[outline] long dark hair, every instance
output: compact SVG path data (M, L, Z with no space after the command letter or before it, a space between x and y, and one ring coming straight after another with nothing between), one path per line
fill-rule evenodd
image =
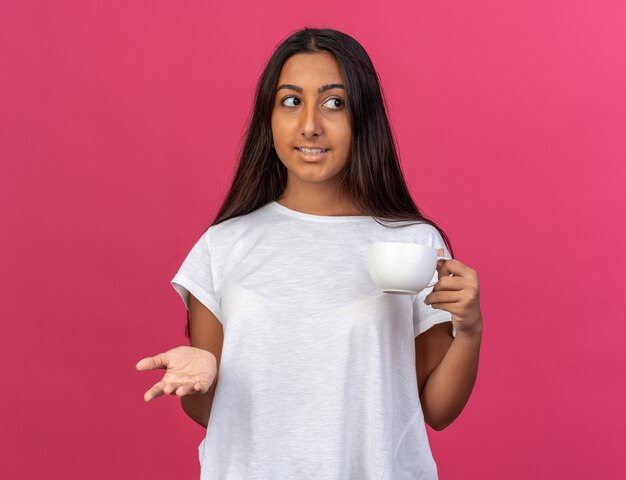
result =
M211 226L241 215L247 214L282 196L286 187L287 171L272 146L271 119L278 79L284 63L294 54L329 52L337 61L344 77L346 90L346 106L350 114L352 138L349 160L341 178L342 187L353 199L357 208L385 226L394 227L394 222L428 223L439 231L453 257L452 245L444 231L433 221L423 216L410 195L401 170L395 142L386 112L386 104L373 63L365 50L353 37L333 29L304 28L293 33L279 45L269 60L257 84L252 117L248 125L236 173L226 197ZM185 334L189 337L189 320Z

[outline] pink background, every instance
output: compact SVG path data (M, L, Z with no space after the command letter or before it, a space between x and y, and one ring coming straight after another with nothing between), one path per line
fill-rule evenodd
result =
M626 3L619 1L530 1L350 2L44 1L4 0L0 5L0 93L1 309L2 397L0 447L2 478L125 479L199 478L197 447L205 431L187 418L175 398L167 397L145 404L141 395L162 373L134 371L136 360L184 343L185 308L169 282L195 241L209 224L230 181L259 73L276 45L291 32L305 26L338 28L354 36L369 52L381 78L408 183L419 207L449 233L458 259L478 270L485 327L479 374L474 393L461 416L443 432L428 431L441 479L626 478L623 450L626 429L624 367L625 306L624 273L626 149Z

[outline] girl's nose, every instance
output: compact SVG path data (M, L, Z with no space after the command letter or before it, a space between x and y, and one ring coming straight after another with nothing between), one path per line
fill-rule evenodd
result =
M322 128L319 109L318 110L316 105L312 104L303 109L300 118L300 133L306 137L319 136L322 132Z

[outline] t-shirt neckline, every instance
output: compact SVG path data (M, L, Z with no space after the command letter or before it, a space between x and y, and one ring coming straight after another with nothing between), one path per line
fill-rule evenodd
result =
M366 220L369 221L373 218L370 216L338 216L316 215L293 210L282 205L276 201L271 201L270 206L280 213L304 220L322 222L347 222L362 221Z

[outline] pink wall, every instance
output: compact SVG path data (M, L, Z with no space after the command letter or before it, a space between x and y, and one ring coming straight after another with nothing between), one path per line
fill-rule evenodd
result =
M622 1L519 1L371 2L288 2L42 1L4 0L0 5L0 90L1 310L2 396L0 447L2 478L131 479L198 478L197 446L205 431L187 419L175 398L167 397L145 405L141 395L161 374L135 372L136 360L184 342L184 308L169 282L197 237L208 225L229 183L258 75L274 47L289 33L306 25L341 29L355 36L369 52L382 79L407 178L418 205L448 231L459 259L479 271L485 327L478 382L464 413L447 430L428 432L441 479L626 478L622 443L626 429L623 339L626 333L624 273L626 149L626 4Z

